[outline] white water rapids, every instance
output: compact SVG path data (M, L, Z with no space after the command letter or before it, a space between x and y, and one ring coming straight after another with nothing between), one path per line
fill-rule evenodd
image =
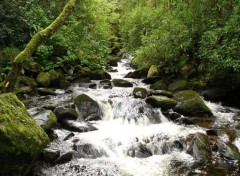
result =
M144 100L135 98L132 95L133 88L124 88L114 87L111 89L101 89L98 85L97 89L92 89L81 87L78 84L71 86L74 95L84 93L88 95L99 103L102 109L103 117L102 121L96 121L92 123L99 130L95 131L82 133L74 132L74 137L65 141L62 140L71 132L63 129L56 129L55 132L58 136L58 139L53 141L48 147L60 150L62 153L70 151L76 140L85 143L91 144L96 148L104 151L106 155L92 159L93 158L75 158L67 164L52 166L44 165L40 175L54 175L58 176L62 175L66 176L71 175L116 175L123 176L127 175L140 176L169 176L173 175L171 164L175 161L186 163L186 165L190 164L194 162L192 156L186 153L186 146L183 146L183 150L176 148L172 148L167 151L163 151L164 146L177 141L184 141L190 134L194 134L198 132L206 133L206 129L196 126L188 126L178 125L169 121L162 113L160 109L154 109L146 104ZM223 106L208 102L206 103L213 111L216 118L216 125L223 123L232 123L233 114L240 110L233 109L227 113L218 111ZM129 149L141 143L148 148L154 155L145 158L129 157ZM119 71L111 74L112 78L122 78L132 69L130 66L130 59L126 58L121 60L117 67L113 67ZM46 100L42 100L45 104L49 103L61 105L64 102L69 101L71 95L65 95L63 94L55 97L53 96ZM139 86L148 88L148 86L141 82L141 79L137 79L123 78L125 79L133 82L134 86ZM240 138L236 138L235 143L240 148ZM76 166L84 167L80 173ZM32 113L37 109L32 107L29 111ZM199 174L202 172L196 169L194 173ZM99 81L95 81L99 86Z

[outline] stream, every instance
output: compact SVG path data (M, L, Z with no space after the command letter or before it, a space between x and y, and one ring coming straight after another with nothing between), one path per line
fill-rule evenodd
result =
M178 124L168 120L162 113L160 108L152 108L150 105L146 104L144 99L134 98L133 93L133 88L115 87L111 89L105 89L100 86L99 81L91 81L97 84L97 89L88 88L87 83L83 84L75 83L66 90L56 90L57 96L35 96L24 100L29 112L33 115L41 111L44 106L71 106L72 102L72 97L83 93L88 95L98 103L101 108L102 120L89 122L99 130L88 132L72 132L59 126L54 129L54 134L58 137L49 144L48 148L61 151L61 154L73 151L73 148L79 145L88 148L82 150L88 150L88 155L83 156L75 155L72 160L66 163L53 165L42 162L38 163L33 171L32 175L38 176L70 176L74 175L83 176L152 176L193 175L238 175L240 174L238 161L225 160L217 157L209 163L198 163L192 156L186 153L188 146L186 142L188 137L198 132L206 134L206 126ZM215 117L214 121L210 126L219 129L230 128L235 129L239 122L240 110L238 109L223 106L219 103L205 102L212 111ZM110 72L112 78L119 78L127 80L131 82L136 86L149 88L149 85L142 83L142 79L123 78L127 73L134 70L130 66L130 61L131 57L121 59L116 68L118 72ZM240 150L240 133L234 130L236 133L233 139L225 132L219 133L218 137L225 141L232 141ZM74 134L67 141L66 137L70 134Z

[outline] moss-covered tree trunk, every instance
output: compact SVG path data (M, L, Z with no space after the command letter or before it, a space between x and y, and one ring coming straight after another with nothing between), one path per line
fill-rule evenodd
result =
M35 34L26 46L24 50L18 55L16 57L13 61L11 70L6 79L5 84L3 90L3 92L9 92L13 90L15 86L17 79L21 72L23 65L27 63L31 59L29 59L33 53L40 45L50 38L50 36L56 32L64 23L70 14L73 12L74 8L79 1L80 0L69 0L67 4L65 6L63 10L60 14L49 26Z

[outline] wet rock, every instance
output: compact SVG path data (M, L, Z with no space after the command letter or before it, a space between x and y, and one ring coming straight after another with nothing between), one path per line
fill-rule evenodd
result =
M111 80L111 75L105 71L101 70L98 71L89 73L89 78L92 80L102 80L106 79Z
M95 83L90 83L89 86L89 88L93 89L97 89L97 84Z
M152 156L152 154L150 150L146 147L147 146L139 142L135 144L128 149L127 150L127 155L131 157L144 158L146 158Z
M39 94L44 96L47 95L57 95L57 94L53 89L47 88L37 88L37 90Z
M149 69L147 74L147 78L149 78L153 76L157 76L159 74L158 70L158 66L156 65L152 65Z
M40 72L37 77L36 80L37 83L41 86L45 87L49 87L51 83L51 81L50 74L47 72Z
M207 135L210 136L217 136L217 131L212 129L210 129L206 131Z
M156 90L167 90L168 89L167 85L164 80L160 80L156 82L150 86L151 89Z
M55 114L59 122L61 122L65 119L71 120L75 120L78 119L78 114L74 109L70 108L66 108L59 106L61 107L56 107L54 110L54 114Z
M114 57L110 59L109 64L110 66L117 67L118 65L118 63L119 59Z
M75 151L70 151L66 153L61 155L61 156L56 159L53 163L56 164L63 164L68 162L72 160L72 159L76 153Z
M173 97L173 93L170 92L165 90L153 90L153 92L152 90L150 94L153 95L161 96L165 96L169 98L172 98Z
M82 158L88 158L95 159L103 156L107 156L106 152L103 149L98 147L98 148L93 146L92 144L86 143L81 144L83 143L79 144L75 144L73 147L73 150L77 151L77 157Z
M60 155L60 151L58 150L56 150L47 148L43 150L42 155L42 159L46 162L52 162L56 160Z
M64 119L62 123L63 123L63 127L68 130L75 132L85 132L94 131L98 129L89 123L87 122L81 122L69 120Z
M9 93L7 94L1 94L0 97L0 133L0 159L1 157L0 175L24 175L28 174L31 168L36 160L40 155L43 148L45 148L49 141L49 139L47 135L41 127L40 127L29 113L21 101L17 98L15 94Z
M199 96L197 92L190 90L187 90L179 92L175 94L174 93L174 98L177 102L177 106L175 108L174 106L174 111L175 111L183 115L188 116L205 117L209 117L213 115L211 111L205 104L201 98Z
M82 94L74 98L74 103L78 109L80 118L90 121L91 120L100 120L102 116L100 107L98 103L87 95L86 94Z
M27 94L32 92L33 91L31 87L25 86L23 87L21 87L16 90L16 94Z
M104 89L111 89L112 87L111 81L109 80L101 80L100 83L100 87L102 87Z
M125 76L125 78L131 78L140 79L147 76L149 68L147 66L146 68L138 69L134 71L130 74L130 73Z
M174 82L169 85L168 90L173 91L178 91L187 90L189 85L188 81L184 80L175 80Z
M89 77L86 77L78 79L77 80L76 82L81 83L91 83L91 79Z
M166 111L162 113L164 114L163 115L169 119L169 120L174 121L175 121L181 117L181 115L175 112L170 112Z
M217 101L221 100L227 95L227 91L223 89L215 88L217 89L208 89L201 92L201 95L206 99L212 101Z
M133 94L135 98L142 98L143 99L147 97L148 93L147 89L146 88L138 87L134 87Z
M73 134L72 132L68 134L63 140L63 141L67 141L68 140L74 136L75 136L74 133Z
M162 108L164 110L170 109L176 106L177 102L173 99L167 97L161 96L151 96L146 99L146 103L147 103L154 107L155 108Z
M57 105L52 104L48 104L43 106L44 109L54 111L54 109L55 109Z
M211 157L211 149L208 138L205 134L201 133L196 133L194 136L187 152L195 158L195 159L203 161L208 161Z
M191 120L187 118L183 117L178 119L177 118L177 122L180 124L189 125L194 125L195 123Z
M176 140L172 142L167 142L162 145L161 148L161 153L164 154L170 153L174 150L177 150L182 151L183 149L183 144L178 140Z
M57 125L57 119L55 115L52 111L48 110L41 112L35 116L34 117L34 118L39 125L44 129L44 131L48 132L54 127Z
M148 84L152 84L160 80L160 77L158 76L153 76L146 78L141 82Z
M59 88L62 89L67 89L71 84L69 81L65 80L60 80L59 84Z
M218 149L218 151L220 154L222 156L227 159L232 160L240 160L240 155L239 150L234 144L227 142L229 143L221 142L223 141L218 141L216 145L217 145Z
M52 69L48 72L50 76L50 83L51 87L54 87L59 88L60 86L60 81L63 80L64 80L64 76L59 72L54 69Z
M133 83L130 82L126 80L120 79L113 79L112 81L114 85L114 86L119 87L133 87Z

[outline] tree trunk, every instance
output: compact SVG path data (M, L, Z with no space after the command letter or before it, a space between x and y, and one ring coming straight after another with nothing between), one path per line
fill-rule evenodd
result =
M49 26L35 34L26 46L24 50L18 55L17 55L13 61L11 70L6 79L5 84L3 90L3 92L8 92L13 91L18 77L20 75L23 65L29 62L31 56L36 50L39 46L51 37L51 35L55 33L64 23L73 11L75 7L79 0L69 0L67 4L65 6L63 10L60 14Z

